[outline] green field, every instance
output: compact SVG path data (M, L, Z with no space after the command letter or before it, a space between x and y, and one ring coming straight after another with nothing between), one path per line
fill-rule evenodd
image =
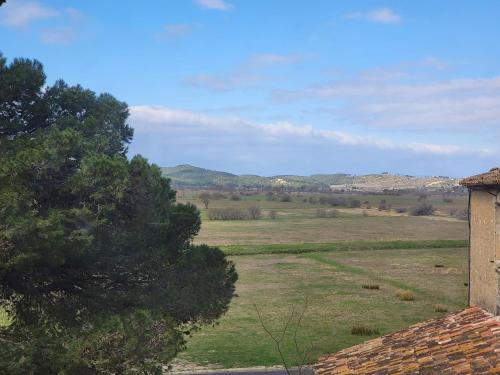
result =
M216 327L204 328L193 336L189 342L187 351L181 355L181 360L208 366L237 367L279 364L279 357L271 341L260 325L254 305L262 312L264 322L278 332L284 326L293 307L300 310L308 298L308 306L303 324L297 336L301 347L313 347L307 360L312 363L320 355L330 353L366 340L371 337L355 336L350 333L352 327L359 324L379 330L380 334L388 333L405 327L413 323L439 315L435 310L435 305L443 304L451 311L465 306L467 288L463 285L467 280L467 250L463 248L442 249L406 249L338 251L297 254L277 254L231 257L236 263L240 278L237 289L238 297L234 299L228 312ZM291 331L285 338L285 353L292 363L296 363ZM402 302L394 295L400 289L413 291L416 297L415 301ZM364 290L361 284L378 284L381 290ZM445 267L436 268L436 263Z
M466 205L466 196L455 197L451 203L444 203L441 195L431 196L427 199L437 210L434 216L415 217L390 211L379 211L377 207L380 201L384 200L393 207L411 207L418 204L418 194L409 194L397 196L389 195L352 195L348 196L363 202L369 201L373 208L337 208L340 216L332 219L316 217L316 210L323 208L329 209L333 207L302 202L313 194L294 196L292 202L268 201L263 194L242 196L240 201L232 201L228 199L211 200L208 208L239 208L243 209L253 206L257 206L262 209L262 220L226 221L211 221L207 219L207 211L198 199L199 192L184 191L179 193L179 201L195 203L201 208L203 222L202 229L194 241L214 245L300 243L325 243L348 240L375 241L416 240L467 239L467 223L450 216L448 213L451 208L464 209ZM269 213L273 209L277 215L276 219L269 218Z
M204 328L189 339L187 351L181 354L177 367L195 364L204 367L239 367L280 364L280 360L272 341L262 329L255 307L257 306L267 327L279 333L289 319L291 312L295 308L294 322L307 301L307 309L296 339L301 347L308 348L307 362L313 363L319 355L330 353L380 335L406 327L410 324L443 314L436 312L436 305L442 305L450 311L465 307L467 295L467 223L446 213L451 206L463 209L466 205L466 197L457 197L445 204L439 195L426 198L438 209L433 216L415 217L390 211L379 211L375 208L340 208L338 218L317 218L315 212L321 205L304 202L304 196L294 196L291 202L270 201L260 194L242 196L240 200L221 199L210 201L209 208L233 207L242 209L256 205L262 209L263 218L259 220L221 221L210 221L195 192L185 191L179 194L180 200L196 203L202 212L202 230L195 242L220 246L235 263L240 277L237 286L237 297L233 299L230 309L217 326ZM385 198L393 207L410 207L418 203L418 195L407 194L400 196L359 196L360 201L370 200L374 204ZM284 351L291 364L298 362L293 343L293 329L289 329L284 339ZM351 328L358 325L378 331L372 336L351 335ZM395 296L398 290L412 291L415 301L402 301ZM379 289L371 290L362 288L363 284L378 285ZM268 217L270 209L278 213L276 220Z

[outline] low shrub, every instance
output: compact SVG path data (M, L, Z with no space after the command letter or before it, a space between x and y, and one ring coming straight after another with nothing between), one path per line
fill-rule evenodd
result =
M230 197L231 200L234 201L239 201L241 200L241 196L240 195L232 194Z
M394 211L397 213L406 213L408 210L408 208L404 207L396 207L398 208L394 208Z
M227 196L224 194L220 192L215 192L211 194L211 198L215 200L218 200L227 199Z
M282 195L280 198L280 202L290 202L292 201L292 197L290 195L286 194L287 195Z
M454 207L455 208L451 208L449 211L450 216L457 218L457 219L467 221L468 219L468 209L466 208L462 209L458 209Z
M377 284L363 284L362 287L364 289L375 290L379 290L380 288L381 287Z
M252 206L247 209L249 217L249 219L253 220L257 220L261 218L262 215L261 210L260 208L256 206Z
M308 202L312 204L316 204L317 203L317 199L315 197L311 196L308 198Z
M418 200L419 202L424 201L427 199L427 194L423 193L421 193L418 198Z
M348 206L351 208L357 208L361 207L361 201L357 199L349 199L348 202Z
M367 327L362 325L356 325L351 328L351 334L353 335L366 336L379 335L380 333L378 329L376 328Z
M416 206L412 207L410 210L410 214L414 216L425 216L432 215L434 211L434 207L430 204L425 202L422 202Z
M448 310L446 306L441 304L437 304L436 306L435 304L435 312L448 312Z
M435 264L434 267L437 268L444 268L444 265L442 264Z
M272 219L276 219L277 217L277 211L275 210L270 210L269 213L269 218Z
M396 295L400 300L405 301L413 301L415 300L415 296L413 292L409 290L401 290L397 292Z
M316 212L316 217L321 218L333 218L338 217L339 211L335 209L327 210L329 209L317 209Z
M259 207L251 207L246 210L235 208L212 208L208 210L208 216L209 220L257 220L261 218L261 211Z
M380 201L378 208L379 211L389 211L391 209L391 205L387 203L385 199L384 199Z

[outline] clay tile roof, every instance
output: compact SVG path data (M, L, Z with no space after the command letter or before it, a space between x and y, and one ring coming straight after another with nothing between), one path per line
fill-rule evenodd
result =
M489 172L469 177L462 180L460 182L461 185L473 187L474 186L487 186L500 185L500 168L492 168Z
M439 374L447 375L456 374L500 374L500 317L492 315L476 307L470 307L463 310L435 319L430 320L411 326L407 329L384 336L321 358L315 366L315 375L345 375L418 374L422 375Z

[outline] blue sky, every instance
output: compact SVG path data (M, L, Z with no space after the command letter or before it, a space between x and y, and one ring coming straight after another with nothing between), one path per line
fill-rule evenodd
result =
M33 0L9 0L0 9L0 50L7 58L26 57L39 59L45 66L49 85L60 77L71 84L80 84L97 92L108 92L129 104L135 136L129 153L140 153L158 165L167 166L186 163L235 173L276 174L302 174L344 172L358 174L387 171L405 174L463 176L484 171L500 164L500 48L500 1L459 1L235 0L81 1Z

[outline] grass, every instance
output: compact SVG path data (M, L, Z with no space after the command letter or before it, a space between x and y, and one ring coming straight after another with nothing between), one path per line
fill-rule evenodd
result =
M187 351L181 354L180 359L206 366L237 367L279 364L279 357L272 342L261 327L253 304L258 306L266 325L276 333L281 332L289 318L292 309L301 310L307 297L308 303L306 313L297 337L299 345L303 348L312 348L309 361L313 362L320 356L363 342L367 336L352 335L351 329L362 322L362 326L379 330L374 335L381 335L401 329L411 324L441 315L434 309L437 304L445 304L452 311L466 306L467 288L462 285L467 279L467 248L430 248L426 249L388 249L376 251L356 250L292 254L276 253L230 256L236 265L240 278L237 285L237 297L232 302L229 310L216 326L203 328L188 341ZM292 330L284 336L284 352L289 361L296 364ZM409 290L417 297L411 304L393 297L399 290ZM359 286L377 283L381 289L375 293ZM446 271L432 267L438 262L447 264Z
M385 195L341 195L346 199L352 198L362 202L369 201L373 208L345 208L302 202L306 197L319 195L305 193L300 195L294 194L291 202L269 201L264 194L241 196L241 200L235 201L228 199L211 200L208 209L238 209L245 210L251 207L259 207L262 211L262 220L222 221L210 221L207 217L207 211L198 197L199 192L182 191L178 195L180 201L194 203L200 208L203 223L200 233L195 239L195 243L205 243L211 245L245 245L291 243L327 243L339 241L354 241L437 240L446 239L467 240L467 223L449 216L450 203L442 203L442 195L431 196L426 200L437 209L435 216L415 217L393 211L378 211L376 207L382 199L394 207L410 207L417 204L418 196L414 194L407 194L399 196ZM318 209L323 210L337 209L338 213L337 217L329 218L317 218ZM460 209L466 208L466 199L461 197L452 202L453 207Z
M200 233L195 239L195 243L205 243L211 245L245 245L289 243L327 243L339 241L352 241L441 240L445 239L466 240L467 234L467 226L465 222L450 218L428 217L403 217L382 215L377 211L370 211L368 216L362 216L363 209L346 209L335 218L316 218L314 209L291 209L278 211L276 219L269 219L268 211L263 210L263 219L258 220L228 221L210 221L202 218L202 227Z
M342 241L327 243L304 243L282 244L239 245L223 245L219 247L228 255L249 255L272 254L295 254L323 252L344 251L358 251L362 250L366 251L394 249L432 249L462 247L466 247L468 243L464 240L399 240L395 241Z
M362 342L369 336L381 335L404 328L411 324L442 315L435 306L442 305L451 311L467 306L467 223L443 214L453 207L466 208L466 198L454 197L454 202L443 202L440 193L426 198L437 210L433 217L413 217L404 212L377 211L378 204L383 199L393 207L411 207L418 204L418 195L350 195L362 202L369 201L372 208L338 208L337 218L317 218L317 210L333 208L302 201L312 194L293 195L290 202L270 201L262 194L241 195L241 200L212 200L208 208L231 208L246 209L257 205L262 211L262 220L208 221L206 211L197 199L198 192L182 191L179 195L180 201L198 204L202 215L202 229L195 242L218 246L235 262L239 277L236 294L228 311L215 326L205 327L188 339L187 349L178 360L206 367L242 367L276 365L281 361L272 341L263 330L255 309L257 305L267 327L276 334L282 332L293 311L300 311L308 300L307 310L297 336L298 345L309 350L308 362L313 362L319 357ZM288 329L283 341L283 352L292 365L297 363L292 329ZM401 290L412 294L415 298L411 303L394 297ZM360 327L359 334L352 334L352 328Z

